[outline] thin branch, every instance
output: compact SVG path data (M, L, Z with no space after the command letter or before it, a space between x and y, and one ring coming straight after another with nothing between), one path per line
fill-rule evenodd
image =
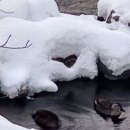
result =
M4 44L1 46L0 47L4 47L8 42L11 37L11 35L9 35L9 36Z
M15 49L23 49L28 48L33 44L29 42L31 41L29 40L27 41L25 45L26 46L20 47L12 47L6 46L9 41L11 37L11 35L9 35L9 36L4 44L0 46L0 48Z
M5 11L1 9L0 10L0 11L4 13L9 14L16 13L14 11L8 12L9 11Z

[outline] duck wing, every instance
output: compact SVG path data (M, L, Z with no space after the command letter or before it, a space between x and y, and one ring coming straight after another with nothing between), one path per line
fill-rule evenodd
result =
M98 113L103 116L105 116L110 117L111 113L112 102L105 100L99 100L101 101L97 101L95 105L95 109L97 112Z

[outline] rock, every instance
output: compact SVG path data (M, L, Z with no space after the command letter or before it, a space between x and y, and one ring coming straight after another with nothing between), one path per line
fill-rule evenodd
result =
M97 20L98 20L102 22L105 21L104 17L99 17L98 15Z
M121 16L113 16L113 18L117 23L119 21L120 17Z
M73 14L76 15L85 14L94 15L92 14L96 15L97 13L97 4L98 0L56 0L57 3L59 7L60 12L65 13Z
M38 110L32 114L32 117L38 126L40 127L44 130L57 130L61 125L61 123L57 115L49 111L45 110Z
M116 76L112 74L113 72L106 67L101 61L99 58L97 64L98 64L98 68L99 72L100 72L107 78L111 80L119 80L122 79L120 80L128 79L130 76L130 70L125 71L120 75Z
M59 62L61 62L65 65L70 68L71 67L73 66L77 59L77 56L73 55L71 55L65 58L60 57L54 58L51 59Z
M64 63L68 68L69 66L69 68L73 66L77 59L78 58L74 55L71 55L67 57L64 59Z
M27 97L28 93L28 87L27 89L26 85L22 85L18 92L18 98L23 98Z
M8 98L8 95L4 95L4 94L0 92L0 100Z

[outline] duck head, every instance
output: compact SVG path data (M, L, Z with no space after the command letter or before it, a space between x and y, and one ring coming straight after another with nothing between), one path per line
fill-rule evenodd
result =
M122 112L126 112L125 111L120 103L115 103L112 105L112 109L117 110Z

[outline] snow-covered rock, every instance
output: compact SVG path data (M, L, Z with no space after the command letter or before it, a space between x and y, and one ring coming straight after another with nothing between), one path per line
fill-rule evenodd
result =
M21 0L14 2L8 0L0 1L0 18L1 16L0 23L0 68L0 81L1 91L5 94L12 98L17 96L30 95L36 92L47 91L51 92L55 92L58 90L58 86L54 82L58 80L63 81L67 81L82 77L87 77L91 79L95 78L98 74L98 69L103 72L106 77L115 79L119 78L129 77L130 63L130 36L129 38L130 31L128 26L124 25L128 23L129 20L127 16L129 8L129 3L127 0L120 0L120 4L115 0L114 5L112 1L100 0L98 4L99 10L99 16L101 12L101 15L105 18L110 17L109 14L112 13L112 16L117 13L120 14L120 22L114 22L109 26L105 22L101 22L97 21L95 16L87 15L88 16L83 15L79 16L60 14L60 17L52 17L46 18L49 16L58 16L59 14L57 6L54 0L38 0L40 1L33 0ZM76 57L73 64L67 68L66 61L60 62L53 60L59 57L62 59L73 55ZM126 19L127 18L127 23L122 24ZM128 7L125 6L127 2L128 2ZM115 12L110 12L114 9ZM118 12L123 11L123 14ZM3 12L3 10L8 12ZM39 22L32 22L37 21Z
M117 17L119 17L119 21L124 24L127 24L127 26L129 22L130 24L130 1L128 0L99 0L98 5L98 16L101 17L102 17L109 23L116 21L118 21Z
M5 118L0 115L0 129L3 130L36 130L34 129L28 129L21 126L19 126L15 124L13 124L13 123L9 121Z
M1 1L0 2L0 19L6 17L13 17L25 19L33 21L41 21L48 17L58 16L60 15L56 2L53 0L3 0Z
M1 39L0 43L5 43L5 42L10 34L12 35L6 46L10 46L15 47L20 46L24 46L29 39L32 44L30 47L25 49L8 49L0 48L0 74L1 84L2 88L1 89L5 94L9 94L11 98L17 96L20 87L25 84L31 92L39 92L43 90L48 91L57 91L57 86L51 80L55 81L56 80L71 80L83 76L93 78L97 75L96 61L95 63L96 58L93 58L93 52L89 51L86 47L86 35L85 31L84 26L86 26L85 22L79 21L80 20L75 21L75 19L63 18L52 18L48 19L43 22L39 22L37 23L26 21L19 19L10 18L6 18L0 21L0 26L2 31L0 33ZM51 60L54 57L58 56L66 57L73 54L79 56L74 66L70 68L68 68L62 63Z
M31 44L31 46L26 48L20 49L14 49L0 48L0 73L1 87L1 91L12 98L16 97L23 86L28 89L30 95L31 93L45 91L54 92L58 90L58 88L54 81L59 80L69 81L79 77L88 77L92 79L98 75L97 59L99 58L102 62L108 69L112 71L112 74L116 76L121 75L125 71L130 69L130 39L129 35L125 32L117 31L113 31L108 29L102 24L93 17L95 16L82 16L78 17L72 16L63 16L65 17L49 18L41 22L32 22L15 18L5 18L0 21L0 45L4 44L7 40L10 34L12 34L7 43L4 47L24 47L29 39L30 40L29 45ZM53 58L60 57L64 58L71 55L76 55L77 57L76 63L70 68L69 68L62 63L57 61L52 60Z

